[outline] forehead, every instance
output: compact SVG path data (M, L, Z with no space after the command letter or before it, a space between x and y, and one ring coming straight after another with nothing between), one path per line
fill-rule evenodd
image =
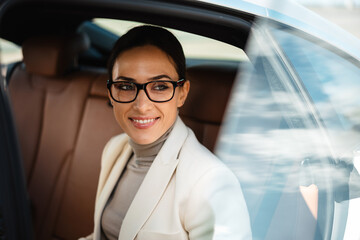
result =
M174 62L171 57L167 55L164 51L155 46L149 45L144 46L132 48L123 52L119 54L115 61L113 69L113 73L114 77L120 74L140 75L143 74L165 74L172 75L176 74L176 68Z
M169 62L173 64L174 62L172 58L164 51L156 46L152 45L143 45L145 46L140 46L131 48L123 51L117 56L116 61L120 60L133 60L138 61L143 60L147 60L149 59L156 62L157 61L164 61Z

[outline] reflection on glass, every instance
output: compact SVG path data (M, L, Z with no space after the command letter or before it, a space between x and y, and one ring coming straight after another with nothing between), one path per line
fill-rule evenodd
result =
M351 59L346 59L346 56L342 56L324 47L321 43L310 41L285 31L274 31L275 35L279 41L287 56L295 68L306 88L316 106L322 120L326 126L337 154L340 157L348 151L360 144L360 96L359 92L360 86L360 74L359 61L356 66Z
M358 173L353 167L353 150L360 142L358 126L359 118L360 95L352 87L360 85L360 71L353 63L333 53L321 53L327 50L317 43L312 43L285 29L268 31L261 28L255 29L247 52L252 64L243 66L231 98L226 119L218 147L218 153L227 165L236 173L242 186L250 215L254 239L293 239L297 236L303 239L335 239L344 237L348 207L348 199L360 197L358 190L360 182L355 180ZM343 205L341 209L336 206Z
M359 190L360 180L358 173L358 153L357 149L360 144L360 96L359 92L360 86L360 66L359 62L349 58L333 49L330 49L317 42L302 38L296 34L291 34L285 31L274 31L275 35L279 40L281 46L297 71L313 101L330 138L335 155L341 165L349 170L342 176L349 178L348 185L342 185L336 186L338 195L343 203L334 206L338 206L335 212L335 216L338 217L342 214L344 219L334 219L339 221L347 222L346 226L344 239L359 239L360 233L357 227L360 214L359 201L360 194ZM343 237L334 224L334 226L333 234ZM348 197L341 196L339 193L344 192L349 190ZM297 46L302 46L302 48L293 48ZM353 212L356 212L357 218ZM345 201L350 198L350 201Z

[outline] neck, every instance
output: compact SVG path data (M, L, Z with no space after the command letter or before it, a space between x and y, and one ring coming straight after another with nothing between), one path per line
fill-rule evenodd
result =
M132 147L136 158L141 157L150 157L154 156L155 157L158 153L166 140L168 137L174 126L174 123L162 136L152 143L148 144L139 144L135 142L131 139L129 139L129 143L131 147Z

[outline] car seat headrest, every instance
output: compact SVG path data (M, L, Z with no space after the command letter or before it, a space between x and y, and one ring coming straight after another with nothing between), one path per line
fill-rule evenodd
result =
M79 53L88 49L90 45L90 41L87 35L78 33L74 34L57 36L58 35L38 36L27 39L22 45L23 59L27 72L47 76L55 76L62 75L77 65L77 59Z
M237 66L233 67L208 64L209 65L200 65L191 67L187 69L187 79L190 80L190 90L186 101L183 107L180 108L180 114L183 116L194 119L198 121L217 124L221 124L231 90L237 71ZM191 104L186 104L187 102Z

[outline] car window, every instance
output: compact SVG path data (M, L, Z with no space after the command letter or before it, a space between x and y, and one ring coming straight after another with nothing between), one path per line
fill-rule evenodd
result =
M0 47L1 51L0 55L1 61L1 72L2 76L5 76L8 64L11 63L19 61L22 59L21 47L13 43L3 39L0 39Z
M217 153L236 174L242 186L250 215L254 239L293 239L296 235L304 239L342 239L358 220L350 222L351 217L349 206L359 200L359 174L353 166L358 136L356 128L358 97L348 99L344 96L342 104L337 90L343 91L341 87L350 88L359 76L358 68L346 59L339 60L334 53L315 54L313 48L295 40L296 36L280 26L258 23L254 28L246 51L252 64L244 64L235 85L217 149ZM351 156L347 158L340 157L339 152L340 146L336 145L331 136L342 137L341 133L349 139L349 130L355 138L345 142ZM332 72L329 68L336 64L335 68L350 68L344 73ZM322 48L321 43L317 42L315 48ZM340 79L349 77L344 82ZM302 55L302 50L308 54ZM290 57L294 52L298 54ZM349 91L351 97L353 91ZM331 93L336 94L330 97Z
M184 52L187 58L192 58L212 60L234 60L239 61L247 60L246 55L242 49L233 46L228 44L198 35L176 30L169 29L179 40L183 46ZM98 18L93 20L94 23L120 36L127 32L131 28L139 25L143 25L143 23L120 20Z
M360 144L359 140L360 134L360 95L357 93L360 86L360 68L344 57L346 56L341 56L334 52L316 43L285 31L276 31L274 32L286 54L302 80L323 121L327 128L330 136L334 142L337 155L341 157L346 151L355 148ZM303 48L298 48L299 44Z
M290 31L275 30L274 34L278 40L281 47L299 76L307 91L325 128L330 140L331 146L338 161L343 161L353 167L358 171L360 170L359 152L360 142L360 96L358 93L360 86L360 66L359 62L344 54L323 44L319 41L306 37L302 37ZM357 193L352 200L335 207L344 209L344 205L350 204L347 224L345 234L345 239L356 236L360 237L360 233L356 227L358 220L353 213L358 211L360 207L360 197ZM357 192L360 184L360 178L356 178L354 185L350 185L350 192Z

